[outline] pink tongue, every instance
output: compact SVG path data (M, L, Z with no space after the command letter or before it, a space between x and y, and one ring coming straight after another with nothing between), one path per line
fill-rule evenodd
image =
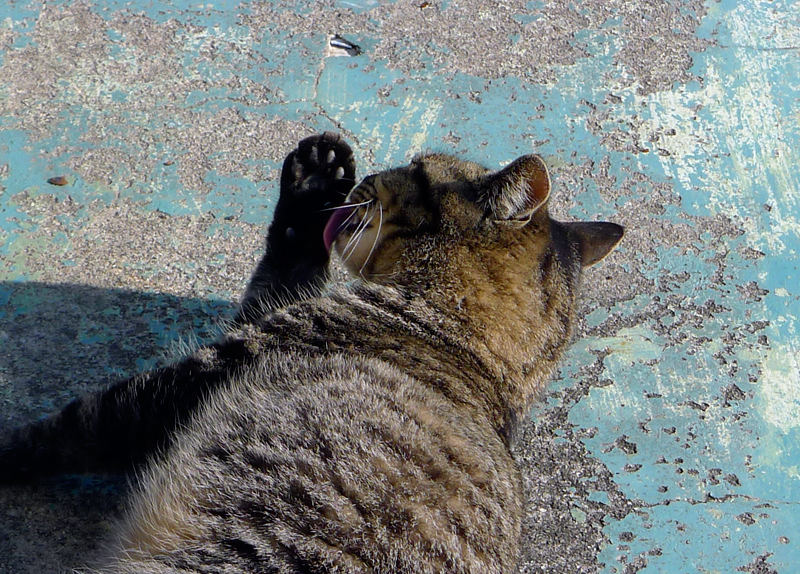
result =
M344 223L355 210L358 206L350 205L344 205L334 211L333 214L328 221L323 232L323 240L327 251L330 253L332 245L340 231Z

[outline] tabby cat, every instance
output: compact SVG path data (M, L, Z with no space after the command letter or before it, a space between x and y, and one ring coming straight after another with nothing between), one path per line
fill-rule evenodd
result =
M79 398L57 414L18 430L0 445L0 482L20 482L56 473L136 471L137 481L123 525L98 569L107 573L260 572L512 573L517 567L522 509L521 477L510 452L517 421L547 382L570 339L581 269L606 257L622 237L623 228L612 223L562 223L548 217L549 176L540 157L527 155L496 172L448 155L423 153L406 166L369 176L353 189L355 166L350 147L336 134L326 133L303 140L284 162L278 203L263 257L247 288L238 318L226 336L174 365L118 383L107 390ZM325 291L330 251L335 247L355 281Z

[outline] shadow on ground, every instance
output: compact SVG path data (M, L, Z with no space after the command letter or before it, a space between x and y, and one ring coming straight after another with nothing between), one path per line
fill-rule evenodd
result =
M116 377L129 376L173 359L190 347L215 338L220 330L219 323L231 315L234 306L229 302L176 297L170 295L98 288L72 284L18 283L0 282L0 399L3 405L2 425L17 424L55 409L76 395L92 390Z
M186 348L214 338L219 332L219 325L235 308L230 302L175 297L170 295L97 288L72 284L18 283L0 282L0 433L55 411L77 396L102 387L114 381L172 360ZM129 485L125 477L81 477L67 476L36 485L0 487L0 574L44 572L64 572L88 563L109 535L123 508L123 495Z

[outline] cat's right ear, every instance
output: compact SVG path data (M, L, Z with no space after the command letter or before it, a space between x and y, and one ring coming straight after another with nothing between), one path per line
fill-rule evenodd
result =
M534 214L540 211L545 211L551 188L550 176L542 158L536 155L524 155L502 169L486 176L481 186L480 202L495 221L521 227L530 222Z
M559 224L567 229L570 237L577 243L582 267L589 267L601 261L614 249L624 236L624 228L617 224L609 222L560 222Z

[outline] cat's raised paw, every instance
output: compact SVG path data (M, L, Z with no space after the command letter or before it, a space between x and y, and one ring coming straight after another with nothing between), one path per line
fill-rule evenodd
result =
M355 162L351 148L338 133L326 132L303 139L284 161L281 179L280 194L267 237L265 256L260 261L244 295L238 320L253 320L277 300L286 301L303 293L310 293L324 284L328 276L329 251L324 239L324 229L333 212L342 204L355 183Z
M293 211L285 208L295 207L301 210L301 214L306 218L310 215L320 213L320 217L313 218L326 220L330 215L329 210L342 204L347 194L355 183L355 162L351 148L338 133L326 132L306 138L299 143L297 148L288 155L284 163L281 179L281 190L279 203L276 209L276 218L285 211Z
M342 204L355 182L355 162L351 148L339 134L327 132L303 139L284 161L282 173L279 201L276 207L271 230L271 240L279 242L288 241L293 251L298 248L305 252L304 257L325 248L322 239L323 230L333 211ZM311 259L328 259L326 250Z

